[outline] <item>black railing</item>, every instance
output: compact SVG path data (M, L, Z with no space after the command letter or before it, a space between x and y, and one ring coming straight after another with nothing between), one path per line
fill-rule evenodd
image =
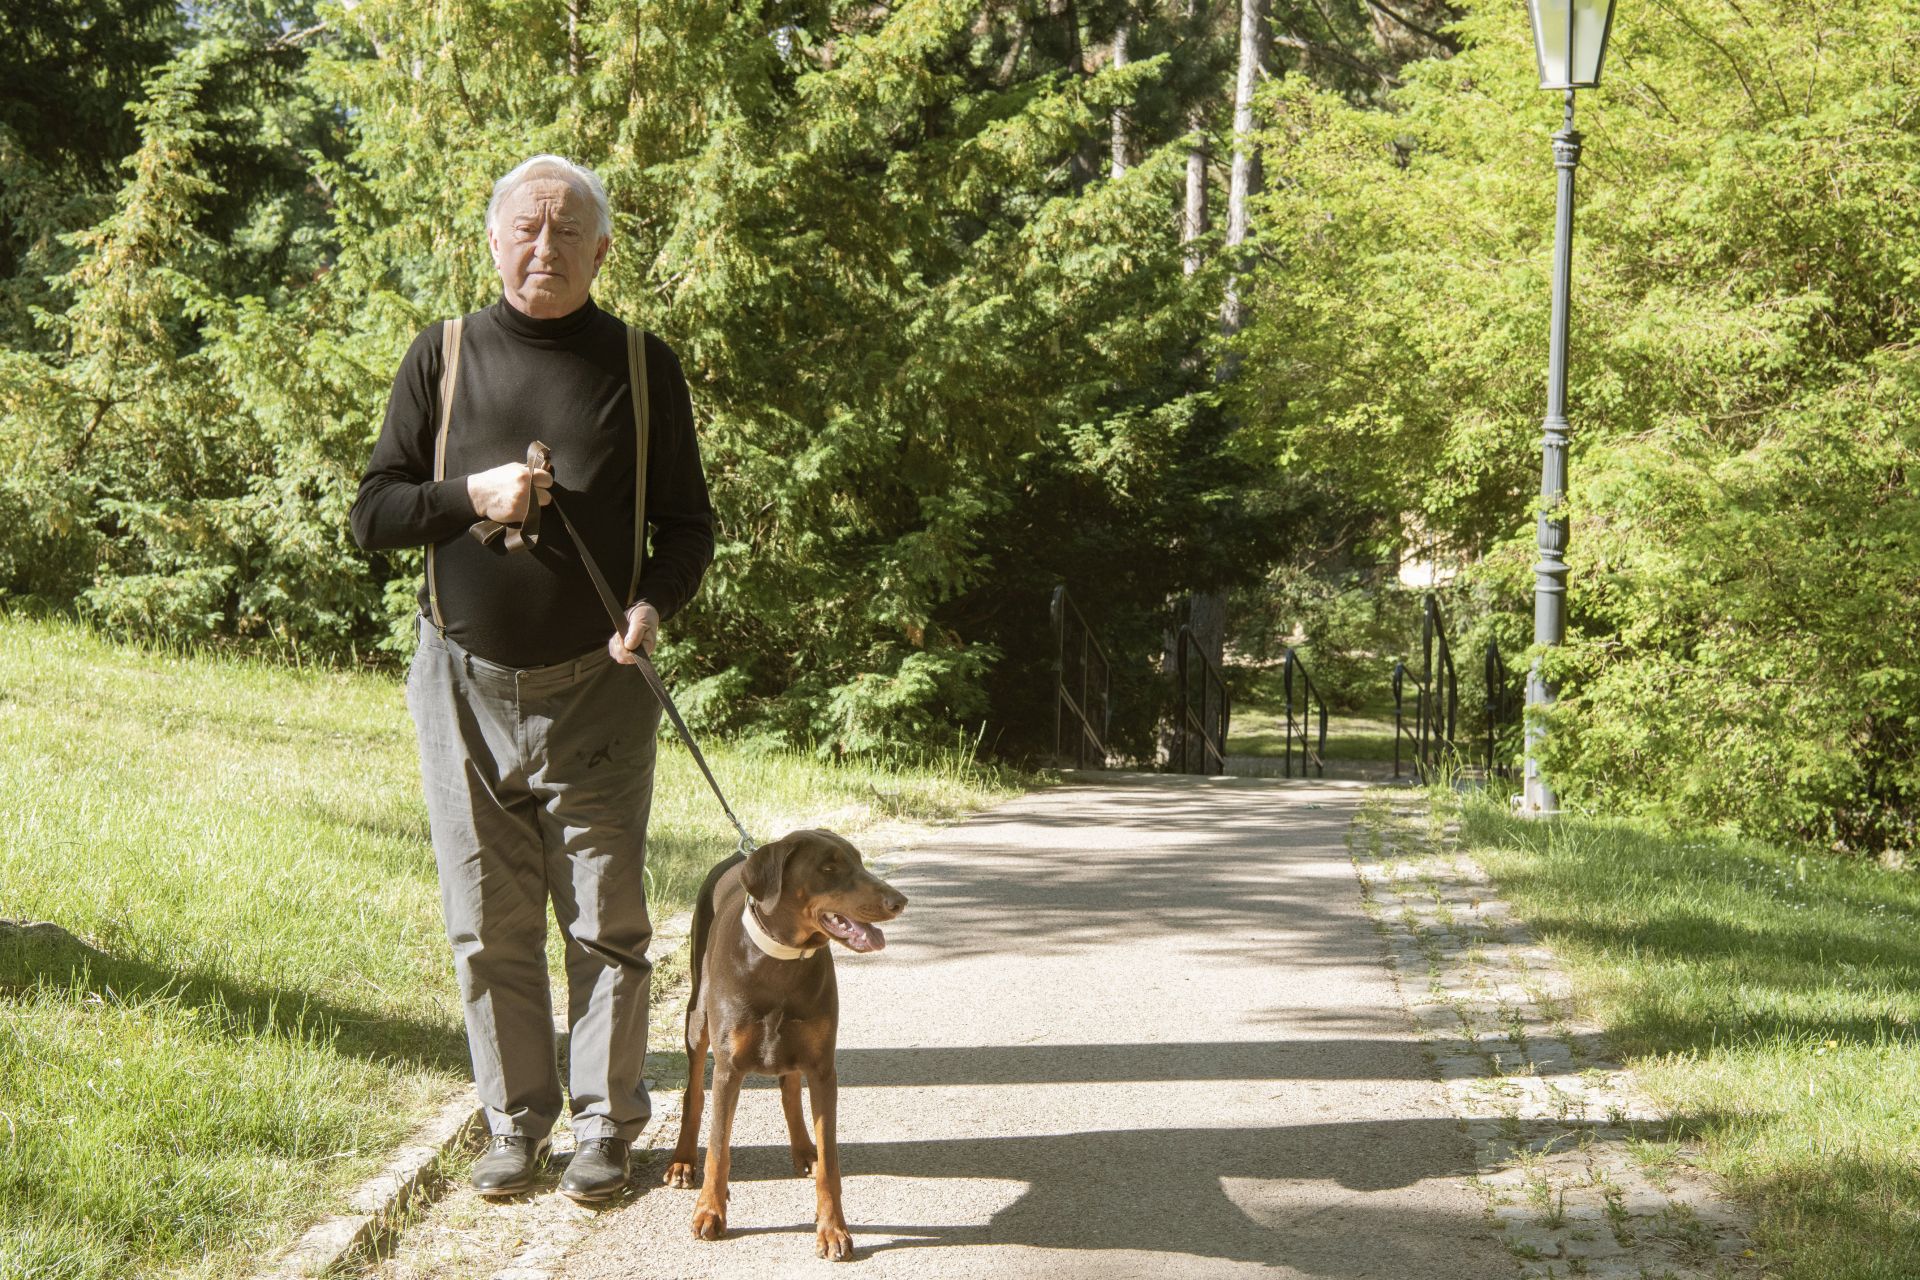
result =
M1396 779L1403 774L1402 757L1403 744L1408 748L1414 761L1419 761L1421 754L1420 740L1414 729L1409 727L1406 711L1406 684L1411 683L1414 687L1414 725L1424 723L1424 707L1427 696L1426 686L1407 666L1404 660L1397 660L1393 669L1392 684L1395 712L1394 758L1393 775Z
M1283 682L1286 704L1286 734L1283 770L1286 777L1293 777L1293 752L1296 735L1300 750L1301 776L1305 778L1310 764L1316 776L1324 777L1324 759L1328 722L1327 708L1312 682L1307 670L1295 651L1289 646L1284 655ZM1299 717L1296 723L1295 706L1296 673L1301 692ZM1309 731L1317 707L1317 736Z
M1187 626L1180 627L1176 644L1176 674L1177 698L1173 751L1170 763L1176 773L1224 774L1226 766L1225 752L1230 714L1230 702L1227 687L1216 665Z
M1410 742L1413 767L1423 781L1430 781L1443 761L1458 759L1458 680L1437 598L1429 594L1425 602L1422 629L1422 670L1416 678L1403 661L1396 663L1393 680L1395 703L1395 777L1401 774L1401 741ZM1407 729L1405 685L1410 682L1415 686L1413 729Z
M1519 723L1521 718L1521 697L1514 685L1508 668L1498 650L1497 642L1490 640L1487 645L1484 663L1485 683L1486 772L1488 777L1512 778L1514 772L1510 761L1502 762L1499 753L1499 743L1503 733Z
M1426 599L1423 620L1423 657L1429 687L1435 690L1436 696L1431 702L1427 735L1431 752L1436 760L1440 751L1458 756L1458 680L1437 598L1430 594Z
M1055 589L1050 602L1050 615L1057 642L1055 710L1056 714L1055 758L1062 767L1104 768L1107 760L1106 740L1110 714L1109 662L1063 584Z

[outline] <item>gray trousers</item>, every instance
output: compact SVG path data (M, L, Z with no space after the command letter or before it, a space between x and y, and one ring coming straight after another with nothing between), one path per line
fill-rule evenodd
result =
M419 645L407 680L407 701L416 729L447 933L452 946L478 1095L493 1132L545 1137L557 1120L562 1103L545 949L549 898L564 940L572 1127L578 1138L636 1138L651 1113L642 1075L647 1034L651 931L645 892L645 845L661 707L637 671L622 668L603 648L571 662L521 671L469 655L422 618Z

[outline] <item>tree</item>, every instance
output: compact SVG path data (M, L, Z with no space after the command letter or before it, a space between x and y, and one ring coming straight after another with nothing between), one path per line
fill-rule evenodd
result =
M0 7L0 81L9 87L0 100L0 260L0 340L12 348L41 346L29 309L52 301L44 279L70 268L72 260L60 236L92 224L106 213L118 163L137 145L134 124L123 105L138 94L143 75L171 54L182 30L176 6L163 0L121 0L117 3L92 3L81 0L11 0Z
M1775 10L1763 32L1730 4L1638 11L1614 31L1606 88L1582 97L1584 156L1572 336L1572 619L1560 671L1565 691L1547 765L1573 804L1666 813L1855 849L1910 848L1920 774L1920 660L1912 593L1913 316L1904 282L1916 228L1914 138L1896 124L1914 106L1915 50L1892 6L1854 9L1844 24L1812 11ZM1511 636L1527 612L1539 414L1543 405L1552 188L1546 143L1559 103L1536 89L1528 32L1505 5L1473 3L1449 33L1461 46L1454 58L1409 64L1384 113L1289 78L1268 90L1269 153L1285 166L1256 205L1264 246L1235 404L1276 465L1319 477L1367 508L1413 514L1463 560Z

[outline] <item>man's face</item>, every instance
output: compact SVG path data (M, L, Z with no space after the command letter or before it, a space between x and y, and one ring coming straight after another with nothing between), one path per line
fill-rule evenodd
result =
M489 232L489 242L508 302L530 316L544 319L565 316L585 304L592 282L609 248L609 239L596 236L593 203L561 179L540 177L522 183L502 201Z

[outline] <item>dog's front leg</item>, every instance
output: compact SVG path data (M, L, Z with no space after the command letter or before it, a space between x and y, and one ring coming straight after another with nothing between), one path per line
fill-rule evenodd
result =
M730 1055L722 1051L722 1044L715 1043L714 1074L709 1111L711 1116L704 1184L693 1215L692 1230L696 1238L717 1240L725 1233L730 1165L731 1131L743 1077Z
M815 1144L809 1139L802 1111L801 1094L801 1076L799 1072L789 1072L780 1077L781 1100L789 1137L791 1156L795 1173L804 1176L812 1172L817 1158Z
M834 1261L846 1261L852 1256L852 1243L843 1212L836 1134L837 1076L830 1063L823 1069L808 1073L809 1092L813 1113L817 1157L814 1164L816 1187L816 1251L818 1256Z
M695 1042L689 1044L688 1081L684 1092L679 1132L673 1156L663 1176L663 1184L680 1188L692 1188L695 1184L695 1166L703 1107L703 1086L709 1037L703 1028Z

